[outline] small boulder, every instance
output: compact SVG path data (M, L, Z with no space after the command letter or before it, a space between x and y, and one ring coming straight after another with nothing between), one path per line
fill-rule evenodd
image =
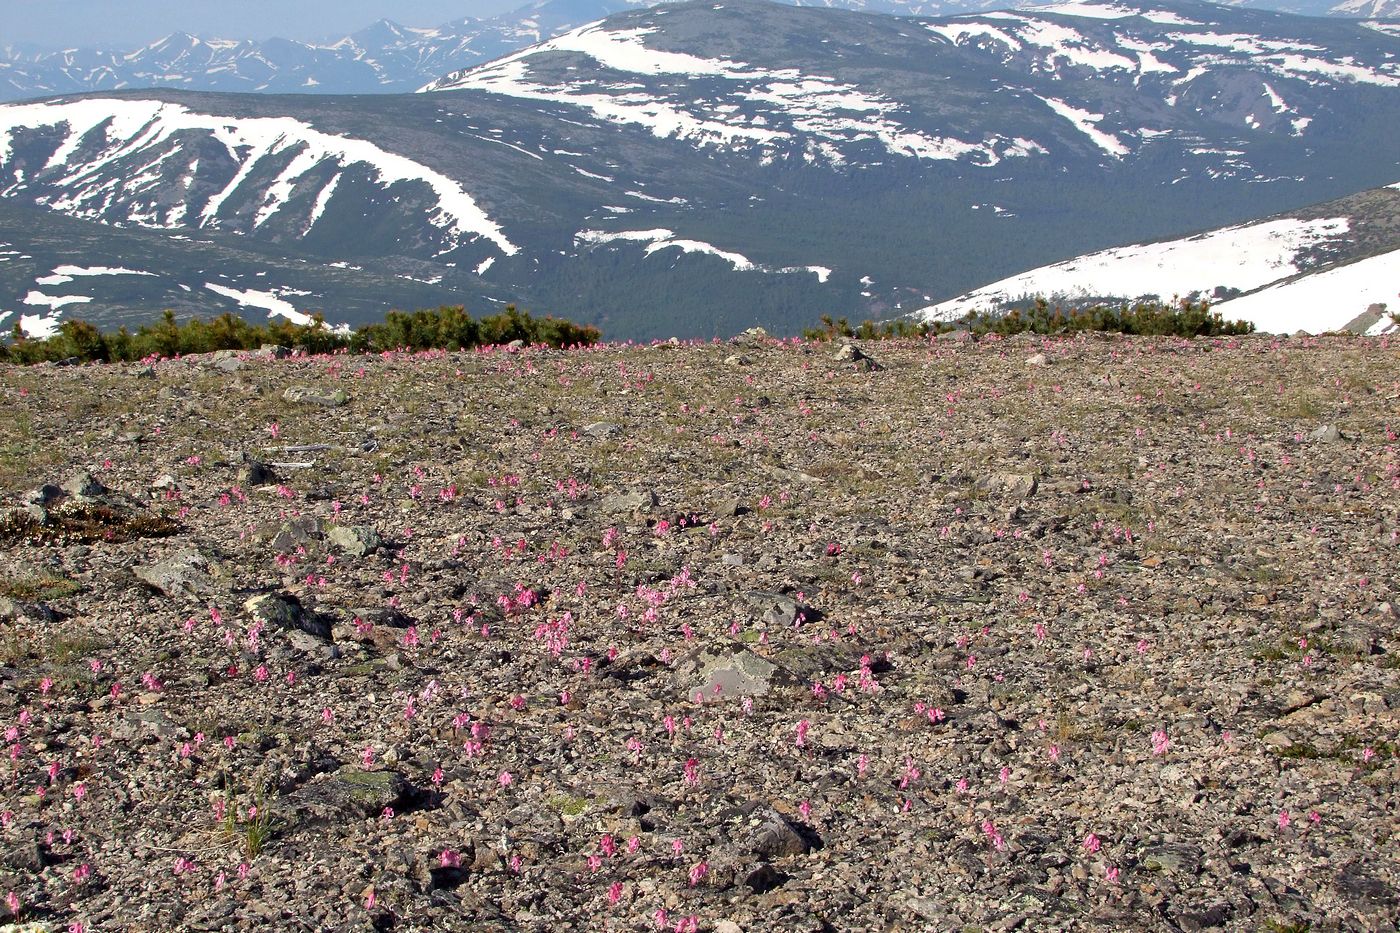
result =
M1345 437L1335 425L1322 425L1308 434L1308 439L1315 443L1330 444L1337 443Z
M273 537L271 544L274 549L280 553L289 553L325 537L325 522L317 516L303 515L286 522Z
M659 500L655 493L649 490L641 490L627 493L618 493L605 497L601 504L603 511L616 514L643 512L649 512L659 504Z
M228 587L222 579L225 575L222 567L194 549L185 549L174 553L165 559L152 564L132 568L133 574L143 583L170 598L195 597L214 595L225 591Z
M332 773L323 775L301 787L285 799L294 812L315 818L344 821L378 817L387 807L399 812L413 799L414 791L408 781L396 771L371 771L347 765Z
M1039 489L1038 479L1034 474L1024 473L994 472L981 477L975 484L976 489L986 492L997 493L1007 497L1024 500L1032 498Z
M109 494L110 490L89 472L80 472L69 479L62 485L62 491L71 497L83 499L99 499Z
M332 392L328 392L307 386L294 385L286 389L283 395L284 400L292 403L318 406L328 408L339 408L349 403L349 397L343 390L337 389Z
M378 550L383 543L376 530L370 526L333 526L326 536L329 543L348 555L356 557L364 557Z
M33 603L17 600L4 596L0 596L0 622L24 621L50 623L56 620L57 614L47 605L37 602Z
M582 429L583 433L591 437L600 439L612 437L622 433L622 428L618 425L614 423L601 421L589 424Z
M754 812L752 828L745 841L745 848L754 855L766 859L803 855L807 854L812 847L804 835L781 814L769 807L761 807Z
M852 364L858 371L870 372L882 369L882 367L853 343L846 343L833 355L833 359L838 362Z
M739 696L763 696L776 686L792 685L796 681L786 670L754 653L737 642L723 640L696 649L683 656L676 664L674 682L688 700L699 695L704 703Z
M329 620L305 610L297 597L291 594L269 593L253 597L245 602L244 607L251 617L265 625L283 629L296 629L323 639L331 637L331 625Z
M277 482L278 478L274 470L267 464L243 454L241 463L237 471L236 480L240 486L255 487L273 484Z

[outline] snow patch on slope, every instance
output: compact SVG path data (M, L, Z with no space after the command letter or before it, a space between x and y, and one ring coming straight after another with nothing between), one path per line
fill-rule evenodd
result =
M1221 229L1186 239L1113 248L1025 272L988 285L967 294L914 312L914 316L923 320L954 320L974 311L994 311L1004 303L1030 296L1062 296L1068 298L1166 296L1211 292L1220 286L1249 292L1299 273L1295 260L1302 251L1345 235L1351 225L1346 217L1306 220L1287 218Z
M83 267L72 265L60 265L53 270L52 274L35 279L35 284L48 286L65 284L77 277L131 275L142 276L154 276L154 273L115 267Z
M1130 151L1116 137L1097 128L1097 124L1104 119L1104 115L1096 114L1074 107L1063 101L1051 98L1042 98L1053 111L1067 120L1101 149L1110 155L1120 158Z
M181 105L156 100L90 99L0 106L0 166L10 162L15 133L24 128L64 126L67 134L44 168L68 173L53 183L67 191L48 206L73 215L92 217L111 207L115 195L111 183L98 180L112 162L150 152L155 158L125 182L124 189L161 187L165 182L153 169L175 152L158 148L177 134L201 133L220 143L240 168L231 181L206 202L200 214L202 224L214 223L223 204L258 170L267 168L269 157L294 155L266 187L253 224L260 225L285 207L295 187L319 183L318 199L306 230L320 218L344 167L363 166L386 188L402 182L423 183L434 193L437 205L428 220L451 237L454 246L469 238L485 238L508 256L519 250L458 182L427 166L366 141L323 132L288 116L243 118L196 113ZM151 226L182 226L173 217L150 214L131 218ZM336 172L323 183L314 174L328 163Z
M258 291L253 289L239 290L214 283L205 283L204 287L208 290L233 300L243 306L267 311L268 317L281 316L299 325L308 325L312 323L312 316L296 310L295 306L273 292Z
M1296 280L1276 283L1253 293L1222 302L1215 307L1227 320L1250 320L1261 332L1290 333L1301 329L1313 333L1340 329L1374 303L1385 303L1390 312L1400 311L1400 249L1302 277ZM1376 326L1377 332L1392 325L1386 316Z
M89 296L72 295L68 296L52 296L44 294L36 290L30 290L23 300L25 304L48 307L55 310L66 305L88 303L94 300Z
M594 230L582 230L575 234L575 241L578 245L591 248L616 243L634 243L645 244L644 255L648 257L659 251L678 248L682 253L695 253L714 256L730 264L734 271L741 272L754 271L777 274L809 273L815 275L820 284L826 284L832 269L816 265L797 267L776 267L755 263L741 253L721 249L704 241L677 237L673 230L663 228L611 232Z
M794 69L766 69L747 63L648 48L644 40L655 28L608 30L604 24L590 24L481 67L459 72L424 87L423 91L473 90L579 107L606 121L643 127L658 137L690 140L700 145L776 147L805 133L812 137L807 156L843 163L839 145L864 140L876 141L892 154L932 160L954 160L970 157L982 165L993 165L1007 157L1023 157L1038 149L1026 140L993 137L977 142L931 135L908 128L898 121L899 103L827 76L801 73ZM543 84L532 79L532 64L548 53L567 53L587 56L603 70L647 78L718 79L735 84L730 96L760 106L754 114L737 107L708 107L703 95L674 85L652 90L640 84L584 79Z

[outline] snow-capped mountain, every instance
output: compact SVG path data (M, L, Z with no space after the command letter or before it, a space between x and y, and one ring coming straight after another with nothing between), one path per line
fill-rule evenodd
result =
M19 100L48 95L154 87L204 91L339 94L407 92L419 88L450 72L463 70L626 9L649 5L645 0L538 0L515 11L491 18L464 18L432 28L403 26L385 19L351 35L332 41L312 43L275 38L263 41L197 37L182 33L170 34L140 48L120 51L78 48L53 51L18 45L0 46L0 100ZM796 5L898 15L930 16L1013 7L1035 7L1042 0L790 0ZM1309 15L1328 15L1379 19L1400 17L1400 0L1249 0L1243 5Z
M670 24L691 14L689 7L660 7L577 29L494 62L449 75L424 90L470 90L573 107L605 122L643 127L658 136L691 140L696 146L757 151L765 161L790 157L797 142L804 160L863 164L871 154L992 167L1005 159L1058 158L1047 146L1115 160L1169 150L1181 157L1183 178L1195 170L1260 177L1251 161L1252 150L1273 147L1279 134L1301 137L1322 109L1321 98L1343 87L1400 88L1400 70L1391 36L1355 26L1311 27L1306 38L1293 23L1255 14L1255 31L1222 30L1221 9L1202 6L1184 8L1196 14L1102 2L1078 2L1026 11L998 11L935 20L866 18L859 38L818 35L826 16L742 4L710 10L708 36L694 36ZM779 20L814 47L773 49L760 64L736 55L756 19ZM1200 144L1224 131L1233 140L1227 149ZM1344 36L1349 55L1319 43Z
M207 91L339 94L408 92L446 72L497 57L583 23L638 4L636 0L540 0L511 13L485 19L465 18L433 28L406 27L385 19L351 35L318 44L276 38L264 41L201 38L181 33L166 36L138 49L123 51L80 49L49 51L22 46L0 46L0 100L20 100L44 95L155 87Z
M757 323L791 332L827 310L852 317L889 316L936 303L1009 275L1101 249L1228 226L1400 178L1400 37L1361 22L1304 18L1194 2L1103 2L937 18L881 16L743 0L705 1L624 12L432 83L430 93L349 97L134 92L0 106L0 201L11 213L0 268L0 310L131 319L146 298L188 313L224 308L319 310L351 323L382 314L386 303L508 302L583 319L618 337L726 333ZM46 285L68 266L152 272L86 276ZM45 230L46 217L63 223L62 237Z
M1345 327L1376 304L1400 314L1400 183L1301 210L1181 238L1111 248L1023 272L912 313L912 319L926 321L954 321L972 313L1001 313L1038 297L1070 307L1139 299L1206 298L1226 319L1251 321L1261 332L1286 333L1300 329L1316 334ZM1397 327L1388 313L1366 321L1366 329L1384 333Z

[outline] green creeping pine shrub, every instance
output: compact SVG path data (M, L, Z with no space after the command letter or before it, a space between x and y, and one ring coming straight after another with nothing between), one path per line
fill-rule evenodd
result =
M1102 305L1065 311L1058 306L1052 308L1044 298L1037 298L1030 309L1015 309L1001 314L973 313L956 322L916 323L905 320L879 322L865 321L853 329L844 318L833 320L829 315L821 318L823 327L804 330L804 337L815 340L831 340L843 337L866 339L887 339L901 337L921 337L962 328L977 334L994 333L1007 336L1024 332L1045 335L1087 332L1107 332L1149 336L1232 336L1253 333L1254 325L1244 321L1226 322L1218 312L1210 311L1208 302L1182 301L1178 303L1142 302L1114 307Z
M17 324L7 340L0 340L0 362L27 364L65 360L84 362L127 362L156 357L170 357L226 350L255 350L265 344L276 344L314 354L338 351L371 352L405 349L416 351L432 349L461 350L518 340L557 347L592 344L602 339L598 329L551 317L537 318L510 305L501 313L477 319L469 316L461 306L416 311L412 313L390 312L382 322L367 325L349 334L327 329L320 314L303 326L281 318L257 325L229 312L210 320L196 318L180 323L168 309L158 323L142 326L133 334L125 328L107 334L88 321L64 320L57 334L46 339L27 339Z

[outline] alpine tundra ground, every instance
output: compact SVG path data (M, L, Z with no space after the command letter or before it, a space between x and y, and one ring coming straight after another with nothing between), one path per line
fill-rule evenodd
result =
M1397 916L1396 779L1399 773L1400 355L1383 340L1254 337L1226 342L1104 338L877 343L858 352L751 336L727 344L284 359L271 352L119 366L0 369L0 585L1 917L50 931L289 930L1394 930Z

